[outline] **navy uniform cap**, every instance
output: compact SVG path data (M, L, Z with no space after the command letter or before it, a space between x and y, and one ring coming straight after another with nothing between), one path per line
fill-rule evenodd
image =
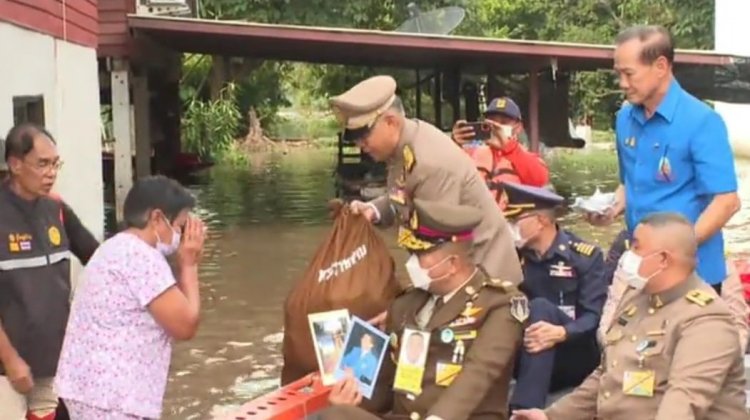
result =
M494 114L500 114L518 120L522 120L522 114L518 105L510 97L500 97L492 100L488 106L484 114L487 116Z
M564 201L563 197L545 188L519 184L517 183L502 183L503 190L507 197L507 205L503 215L509 218L515 218L526 212L537 210L551 209L561 205Z

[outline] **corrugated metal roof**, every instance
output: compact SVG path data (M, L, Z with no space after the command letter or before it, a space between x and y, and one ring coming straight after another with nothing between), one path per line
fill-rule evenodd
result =
M588 70L612 67L613 46L567 43L389 32L385 31L254 23L237 21L224 21L150 16L128 15L129 26L138 34L144 34L167 47L184 52L219 54L233 56L249 56L257 58L322 63L415 68L460 67L465 71L476 70L483 72L491 68L503 71L527 71L534 67L550 65L554 58L559 69ZM733 57L708 51L678 50L675 61L679 64L724 65L733 63Z

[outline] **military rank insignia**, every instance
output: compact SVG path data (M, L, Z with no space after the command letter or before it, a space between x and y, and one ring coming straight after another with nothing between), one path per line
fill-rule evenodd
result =
M406 145L403 150L404 172L410 174L413 169L415 164L416 164L416 160L412 148L408 145Z
M704 307L706 306L714 300L714 297L707 293L699 289L694 289L687 294L686 297L687 300L699 306Z
M517 320L518 322L523 323L528 319L530 310L529 311L528 301L525 296L519 295L521 296L515 296L510 299L510 310L511 316Z
M406 194L403 188L392 188L391 192L389 197L391 201L400 205L406 205Z
M419 227L419 220L416 211L413 211L410 218L409 223L409 227L413 230L417 230Z
M573 249L580 254L586 256L591 256L594 252L596 248L595 246L584 242L577 242L572 245Z

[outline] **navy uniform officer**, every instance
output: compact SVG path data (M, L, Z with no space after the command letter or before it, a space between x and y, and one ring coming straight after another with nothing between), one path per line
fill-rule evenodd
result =
M389 309L386 321L386 331L391 337L390 355L385 356L373 399L364 402L377 416L357 407L363 400L353 376L334 385L330 398L333 407L323 414L324 419L401 419L453 420L458 419L487 420L507 420L507 396L517 350L521 341L522 324L528 316L528 302L512 281L488 277L482 268L473 263L470 254L473 229L481 222L482 210L470 206L415 199L410 225L399 232L399 244L412 254L406 266L413 286L396 299ZM412 347L420 342L426 343L423 352ZM425 340L413 340L414 334L422 335ZM426 357L415 356L426 353Z
M563 201L562 197L542 188L509 183L504 185L509 204L505 213L512 223L525 280L520 287L530 300L530 319L524 335L524 346L520 353L517 372L517 381L510 408L541 408L545 406L547 394L568 387L577 386L599 364L599 352L596 340L596 333L607 292L608 283L602 251L597 247L585 242L570 232L559 228L556 223L555 210Z

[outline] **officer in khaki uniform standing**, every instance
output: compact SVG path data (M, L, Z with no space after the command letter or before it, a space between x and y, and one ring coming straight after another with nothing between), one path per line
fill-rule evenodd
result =
M368 203L352 202L352 209L365 215L369 220L382 226L389 226L395 222L401 225L400 235L405 235L413 200L417 198L475 207L481 212L480 222L474 233L473 259L493 277L519 284L522 280L522 273L508 225L498 211L492 195L476 170L474 163L461 149L456 147L449 136L424 121L406 119L401 101L396 94L396 82L391 76L376 76L361 82L346 92L331 99L333 109L345 129L344 137L355 142L375 160L388 162L387 194Z
M678 213L653 213L643 219L635 230L631 248L622 256L620 269L630 285L615 311L615 321L606 331L601 365L577 389L546 410L525 410L514 413L514 420L588 420L594 418L613 420L650 419L663 420L744 420L750 418L745 407L745 389L744 364L731 312L715 291L695 274L697 242L692 224Z
M330 398L333 407L322 414L323 419L396 419L461 420L508 419L507 398L516 352L521 341L522 323L528 318L528 301L512 282L491 277L472 262L469 254L473 230L482 220L482 212L475 207L415 199L411 218L416 222L400 237L400 245L413 254L406 265L413 286L395 300L390 308L385 331L390 334L390 351L386 354L372 400L363 401L354 377L350 376L334 385ZM423 358L413 346L424 342ZM379 415L374 415L357 406L361 404ZM422 340L414 340L415 335L422 335Z

